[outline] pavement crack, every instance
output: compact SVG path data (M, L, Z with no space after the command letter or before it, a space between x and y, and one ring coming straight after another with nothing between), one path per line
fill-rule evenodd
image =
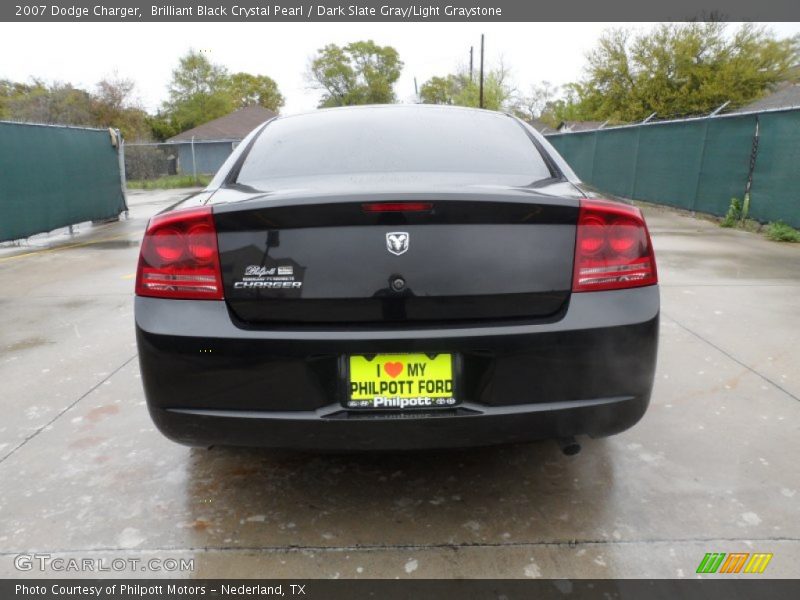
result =
M791 398L800 402L800 398L782 386L765 375L756 370L744 362L740 360L729 352L680 322L670 315L667 314L662 311L662 315L666 317L682 329L702 341L714 348L733 361L766 382L783 392Z
M134 548L104 547L81 549L71 549L25 550L24 553L78 554L103 553L206 552L262 552L266 553L285 552L358 552L446 550L516 548L543 547L563 547L576 548L582 546L628 546L640 544L671 544L694 543L698 544L751 542L756 543L785 542L800 543L800 538L784 536L752 537L712 537L699 538L656 538L636 540L597 539L505 542L479 542L412 544L362 544L335 546L303 545L297 544L266 546L192 546L188 547L172 546ZM0 551L0 556L14 556L20 553L13 551Z
M36 437L43 431L49 427L62 416L74 407L131 362L139 354L135 353L134 355L124 361L123 363L81 395L74 401L60 411L48 422L38 428L15 447L7 454L0 459L0 466L2 464L30 441Z

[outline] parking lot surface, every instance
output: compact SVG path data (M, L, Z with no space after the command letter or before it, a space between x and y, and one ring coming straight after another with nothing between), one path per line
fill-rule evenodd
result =
M77 237L48 246L4 248L0 256L0 576L75 576L81 573L16 569L15 558L20 553L47 553L59 558L93 559L99 568L116 559L192 559L192 571L111 570L102 576L301 577L691 577L706 552L768 552L774 555L762 577L795 577L800 560L800 247L780 244L663 209L645 209L657 252L662 294L661 346L652 405L642 422L625 433L603 440L583 439L583 451L575 457L564 457L554 443L436 452L327 455L226 448L190 449L165 440L154 428L147 413L139 378L133 323L133 283L139 242L148 217L181 197L185 191L131 193L129 219L82 231Z

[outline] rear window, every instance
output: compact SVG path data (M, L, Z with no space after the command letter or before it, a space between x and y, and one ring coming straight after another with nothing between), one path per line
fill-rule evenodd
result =
M498 113L432 108L398 107L388 107L324 111L276 120L265 128L246 157L237 180L240 184L253 185L277 178L343 174L397 172L438 172L509 175L521 183L530 183L551 177L551 173L537 148L519 125L512 119Z

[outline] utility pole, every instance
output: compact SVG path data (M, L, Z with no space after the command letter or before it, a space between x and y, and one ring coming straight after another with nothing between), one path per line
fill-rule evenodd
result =
M484 109L484 33L481 36L480 63L479 86L479 107Z
M415 75L414 80L415 94L417 102L419 102L419 94L418 90L417 79Z
M469 54L470 54L469 70L470 82L474 81L473 80L473 55L474 47L472 46L471 45Z

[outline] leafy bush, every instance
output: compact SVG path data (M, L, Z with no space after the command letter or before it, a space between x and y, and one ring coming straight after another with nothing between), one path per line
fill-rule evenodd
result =
M776 221L769 224L766 229L766 234L769 239L780 242L800 242L800 231L781 221Z
M736 198L732 198L727 214L723 219L720 224L721 227L729 228L736 227L743 217L741 202Z

